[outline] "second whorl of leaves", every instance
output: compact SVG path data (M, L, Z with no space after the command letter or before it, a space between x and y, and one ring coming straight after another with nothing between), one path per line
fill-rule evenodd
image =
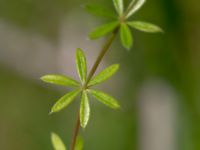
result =
M132 0L126 9L124 9L124 1L122 0L113 0L113 2L115 9L117 13L116 13L109 9L102 6L96 5L86 5L86 10L93 15L107 18L111 19L111 21L93 30L89 35L90 39L96 39L108 34L109 33L113 32L115 29L119 28L120 32L120 36L122 45L128 50L132 47L133 43L133 39L130 27L144 32L152 33L163 32L163 30L159 27L151 23L146 22L142 21L138 21L128 20L131 16L137 12L144 4L146 0Z
M112 65L108 67L92 78L90 81L86 82L87 80L87 65L86 58L84 53L82 49L77 49L76 56L76 62L77 70L80 80L80 82L73 79L67 76L59 75L52 74L41 77L41 80L48 83L64 86L68 86L73 88L75 89L66 94L62 97L55 103L51 109L51 113L53 113L58 112L66 107L79 95L81 95L80 114L80 119L81 125L84 129L85 128L89 120L90 114L90 107L88 95L91 95L102 103L110 107L111 108L116 109L120 107L120 106L117 101L111 96L101 91L93 89L93 85L94 86L108 79L113 75L114 75L119 68L119 65L117 64Z

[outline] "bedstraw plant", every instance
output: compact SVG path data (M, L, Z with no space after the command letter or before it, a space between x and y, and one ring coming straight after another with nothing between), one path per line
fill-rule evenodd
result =
M120 34L121 43L125 49L130 50L133 44L133 39L131 31L131 28L145 32L152 33L163 32L161 28L153 24L141 21L129 20L131 16L135 14L143 5L145 2L145 0L132 0L126 9L124 8L124 4L123 0L113 0L113 2L116 12L114 12L107 8L102 6L94 5L86 5L85 8L88 12L96 16L108 18L111 20L107 23L95 29L89 34L89 38L93 40L101 37L109 35L98 56L92 68L88 74L87 65L87 60L83 50L82 51L79 47L76 51L76 66L80 81L76 81L70 77L61 75L53 74L42 76L41 79L42 81L53 84L63 86L67 86L73 88L73 90L62 97L55 103L51 109L50 114L56 113L62 110L67 107L70 103L80 95L80 109L78 112L76 124L72 137L71 143L70 150L83 150L83 141L81 137L79 137L79 131L80 127L84 128L87 126L90 116L90 102L88 95L96 99L100 102L113 109L121 108L117 100L111 96L101 91L95 89L95 85L99 84L107 80L115 74L119 68L119 64L114 64L108 67L99 73L95 76L96 71L104 56L109 49L112 43L118 34ZM62 141L60 137L56 134L52 132L51 138L53 146L55 150L67 150L67 148Z

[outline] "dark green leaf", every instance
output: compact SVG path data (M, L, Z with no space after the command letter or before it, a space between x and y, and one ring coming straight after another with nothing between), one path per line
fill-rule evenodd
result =
M113 4L114 4L116 10L120 16L123 14L123 10L124 8L123 4L123 0L113 0Z
M104 104L110 107L111 108L115 109L120 108L120 106L116 100L112 97L100 91L89 89L91 90L88 90L92 95L93 96L98 100Z
M86 5L85 7L88 12L96 16L104 17L107 18L116 19L117 18L115 14L116 13L112 13L114 12L109 10L109 9L102 6L96 5Z
M54 105L51 110L51 113L58 112L68 106L77 96L80 92L80 90L75 90L73 91L68 93L59 99Z
M115 65L112 65L108 67L97 75L89 82L88 86L92 86L100 83L108 79L114 74L115 74L118 69L119 69L119 65L117 64L113 64Z
M78 48L76 54L76 59L77 71L79 75L80 79L84 85L85 80L86 82L87 74L87 64L85 55L83 51L84 50L82 50Z
M70 78L66 76L60 75L44 75L46 76L42 76L41 79L42 81L53 84L65 86L75 86L75 87L79 86L79 83L73 79Z
M88 97L86 91L83 91L82 94L81 102L80 111L80 119L81 125L84 129L85 128L89 120L90 113L90 109Z
M146 1L147 0L136 0L135 5L134 2L131 2L129 7L127 8L129 8L129 12L126 16L126 18L128 18L134 14L136 12L143 6Z
M159 27L153 24L145 22L137 21L130 21L132 22L128 22L128 26L129 25L134 28L141 31L146 32L152 33L163 32L163 30Z
M99 27L98 27L93 31L89 34L90 39L96 39L105 35L111 32L117 27L119 23L116 21L114 22L110 22L112 23L105 24Z
M130 49L131 48L133 44L133 40L131 32L128 26L126 25L128 24L122 23L120 27L120 36L122 45L127 49Z
M67 150L63 142L59 136L57 134L53 133L51 135L51 139L54 149L55 150Z

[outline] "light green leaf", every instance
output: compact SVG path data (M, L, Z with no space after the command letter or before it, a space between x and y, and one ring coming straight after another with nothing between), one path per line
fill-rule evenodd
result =
M124 6L123 5L123 0L113 0L113 5L114 3L115 8L119 15L122 15L123 13Z
M81 125L84 129L85 128L89 120L90 114L90 109L88 97L86 91L83 91L82 94L81 102L80 111L80 119Z
M96 5L86 5L85 8L88 12L96 16L104 17L107 18L116 19L117 18L115 13L112 13L114 12L109 10L109 9L102 6Z
M59 136L57 134L53 133L51 135L51 139L54 149L55 150L67 150L63 142Z
M120 108L120 106L116 100L112 97L100 91L95 90L91 89L87 91L89 91L89 93L91 93L93 97L94 97L101 102L106 105L110 107L111 108L115 109Z
M84 50L82 50L79 48L78 47L76 54L76 60L77 70L79 77L83 84L85 83L87 76L87 64L85 55L83 51Z
M133 7L135 4L135 2L138 0L132 0L129 4L127 8L127 12L129 10L130 11Z
M100 83L108 79L113 75L114 75L119 68L119 64L115 64L113 65L112 65L108 67L97 75L89 82L88 86L92 86Z
M146 1L147 0L137 0L135 4L133 3L135 2L131 3L130 4L128 8L130 9L128 9L129 11L127 15L126 16L126 20L128 18L136 12L143 6Z
M83 138L80 136L78 136L76 140L75 150L83 150L83 143L84 145Z
M59 99L54 105L51 110L51 114L52 113L58 112L68 106L77 96L80 92L80 90L75 90L73 91L68 93Z
M105 24L99 27L98 27L93 31L89 34L90 39L96 39L105 35L113 31L119 24L116 20L115 22L110 22L112 23Z
M79 86L79 82L75 81L75 80L70 78L66 76L60 75L44 75L46 76L42 76L41 79L42 81L53 84L65 86L73 86L77 87Z
M159 27L153 24L145 22L137 21L130 21L132 22L128 22L127 24L132 27L136 29L144 32L155 33L159 32L163 32L163 30Z
M122 23L120 27L120 34L121 42L124 47L129 50L131 48L133 44L133 40L131 32L128 26L126 25L128 24Z

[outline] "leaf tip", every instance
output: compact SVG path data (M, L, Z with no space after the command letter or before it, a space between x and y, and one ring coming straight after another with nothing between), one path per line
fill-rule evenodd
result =
M115 64L116 70L118 70L120 68L120 64Z
M49 115L51 115L55 112L51 110L48 114Z
M81 126L84 130L86 128L87 124L81 123Z
M39 80L43 80L41 81L45 82L45 76L43 76L39 78L41 79Z
M117 103L115 109L120 109L121 108L120 104Z
M81 48L77 48L76 52L79 53L83 53L83 50Z

